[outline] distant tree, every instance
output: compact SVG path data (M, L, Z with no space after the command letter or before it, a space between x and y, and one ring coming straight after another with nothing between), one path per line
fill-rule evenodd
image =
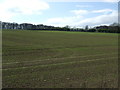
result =
M0 30L2 30L2 21L0 21Z
M109 26L118 26L118 23L114 22L114 23Z
M91 32L96 32L96 29L92 28L87 31Z
M65 31L74 31L89 32L98 32L113 33L120 33L119 27L120 29L120 24L118 23L114 23L108 26L104 25L105 26L100 26L94 27L89 29L88 25L85 26L85 29L81 28L72 27L74 28L72 28L68 25L67 25L64 27L59 27L49 26L41 24L36 25L28 23L24 23L20 24L16 23L12 22L14 23L5 22L2 22L2 25L0 25L2 29L12 29L16 30L17 29L32 30L50 30Z
M88 31L89 28L87 24L85 27L85 31Z
M63 27L64 31L70 31L70 26L66 25L67 26Z

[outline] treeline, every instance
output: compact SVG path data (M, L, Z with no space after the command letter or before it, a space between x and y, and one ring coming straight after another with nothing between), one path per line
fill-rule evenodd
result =
M105 26L98 26L91 28L88 27L88 25L86 25L85 29L81 28L70 28L68 25L64 27L59 27L49 26L41 24L35 25L36 24L24 23L20 24L16 23L2 22L0 26L1 26L1 29L6 30L8 29L13 30L45 30L60 31L71 31L86 32L98 32L113 33L120 33L119 26L120 28L120 25L118 23L114 23L108 26L104 25Z

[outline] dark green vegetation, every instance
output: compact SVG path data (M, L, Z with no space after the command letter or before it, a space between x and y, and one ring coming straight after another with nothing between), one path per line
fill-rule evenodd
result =
M75 87L79 88L83 88L87 87L92 88L100 87L98 88L104 87L108 87L112 88L117 87L118 74L117 63L118 55L117 57L118 43L118 34L98 33L73 32L51 31L30 31L25 30L23 31L19 30L14 31L6 30L8 31L3 31L3 87L6 88L24 88L24 87L28 88L32 87L33 88L67 88L75 88Z
M41 31L39 30L54 31L65 31L80 32L98 32L102 33L100 32L107 33L120 33L120 29L118 28L120 28L120 24L118 23L114 23L108 26L105 25L93 27L94 28L89 28L89 27L87 24L84 30L84 28L77 28L75 27L73 28L67 25L64 27L59 27L51 26L40 24L37 25L28 23L24 23L20 24L16 23L2 22L2 26L1 24L3 30L19 30L17 29L22 30L37 30Z

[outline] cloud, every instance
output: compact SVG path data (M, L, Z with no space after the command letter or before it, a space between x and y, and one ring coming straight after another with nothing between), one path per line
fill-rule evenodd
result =
M101 10L95 10L91 12L94 13L99 13L108 14L113 12L113 10L111 9L103 9Z
M120 0L101 0L104 2L118 2Z
M86 10L71 10L73 11L69 11L77 15L83 15L88 13L88 11Z
M78 16L73 16L69 17L60 17L56 18L58 17L54 18L51 18L49 19L45 22L44 23L48 25L59 26L63 26L68 25L72 26L74 22L78 22L78 20L80 20L84 17Z
M113 3L114 2L118 2L120 0L45 0L43 1L52 2L109 2L107 3L112 2Z
M91 5L76 5L76 7L83 8L94 7Z
M101 15L94 17L85 19L80 21L81 22L76 22L77 25L88 25L93 26L103 24L110 24L114 22L117 22L118 20L118 15L117 11L113 10L112 13L108 14Z
M1 7L0 12L0 20L8 20L9 22L9 19L17 15L24 14L24 15L37 14L41 14L43 10L45 10L49 8L49 5L47 3L40 0L2 0L4 1L0 2L0 9Z
M65 17L60 17L50 18L45 22L44 23L48 25L61 26L70 25L71 26L76 25L74 23L79 21L85 18L84 17L83 15L88 14L88 11L86 10L71 10L70 13L73 13L73 16Z
M45 23L48 25L59 26L64 26L69 24L70 26L71 24L71 23L75 22L76 18L77 17L60 17L56 18L52 18L48 19Z
M84 15L81 16L81 13L80 14L75 12L75 15L70 17L63 17L55 18L51 18L47 20L46 24L57 26L61 26L70 25L72 27L76 26L77 27L83 26L82 27L86 25L92 26L105 24L106 25L110 24L114 22L117 22L118 20L118 14L117 10L105 9L101 9L103 10L91 11L87 11L86 13L86 10L84 14L89 14L90 15L96 13L102 13L98 16L96 16L88 18L84 17ZM77 10L81 12L82 12L83 11L84 13L84 10L80 11L82 10ZM109 11L112 13L105 13Z

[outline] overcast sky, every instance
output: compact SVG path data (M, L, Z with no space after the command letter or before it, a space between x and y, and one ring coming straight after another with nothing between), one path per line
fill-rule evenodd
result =
M114 22L117 22L118 20L118 1L116 0L84 0L84 3L83 0L0 0L0 21L10 22L25 23L42 24L58 26L62 26L69 25L73 27L75 26L78 27L83 27L87 25L91 26L100 25L108 25Z

